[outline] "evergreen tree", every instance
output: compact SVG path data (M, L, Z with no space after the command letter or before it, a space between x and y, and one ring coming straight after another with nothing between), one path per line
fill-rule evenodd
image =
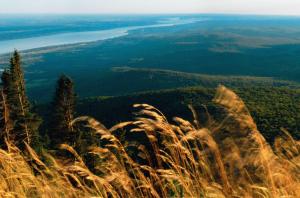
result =
M24 146L24 142L35 148L39 142L38 129L42 120L35 114L30 111L30 103L26 95L25 90L25 86L24 75L21 66L21 58L18 52L15 50L12 57L10 61L10 65L9 70L5 70L2 75L2 83L3 95L2 100L5 99L7 107L6 109L9 109L9 117L13 125L11 133L10 138L15 144L21 148Z
M12 91L16 93L14 93L16 98L15 97L16 102L15 104L20 106L16 109L18 110L20 114L25 115L30 111L30 104L28 99L25 93L25 84L24 75L23 71L21 67L21 59L20 55L17 50L15 50L11 59L10 64L10 68L12 84Z
M74 117L75 99L76 97L74 91L74 86L73 82L68 76L62 75L58 80L56 89L54 97L52 104L52 111L50 127L50 131L49 135L51 139L53 145L55 145L63 143L74 144L73 136L74 136L73 132L73 128L71 124Z

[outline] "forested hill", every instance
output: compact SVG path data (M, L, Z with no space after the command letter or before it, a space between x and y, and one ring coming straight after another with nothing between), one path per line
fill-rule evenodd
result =
M148 91L152 91L164 89L170 89L182 87L199 86L207 88L215 88L221 84L230 87L251 87L255 86L264 87L285 87L300 88L299 83L290 81L280 80L275 78L267 77L239 76L231 76L209 75L194 73L181 72L177 71L160 69L140 68L124 67L114 67L108 71L98 74L97 81L91 84L90 84L82 78L77 84L75 78L75 86L78 94L82 97L102 95L116 96L119 95L126 95L147 90Z
M182 87L199 86L207 88L215 88L221 84L230 87L250 87L254 86L271 87L281 87L300 88L299 83L290 81L281 80L276 78L268 77L240 76L232 76L210 75L182 72L170 70L126 67L116 67L101 71L92 70L88 79L85 74L74 76L75 75L70 75L74 81L76 92L80 98L99 96L114 96L127 95L147 90L148 91L154 91L164 89L170 89ZM41 102L49 102L52 98L54 91L55 84L48 87L46 86L35 86L38 85L31 80L27 81L28 87L28 94L31 100ZM45 90L49 90L46 93Z
M192 114L188 107L189 104L193 105L196 110L200 115L200 123L207 124L206 109L202 106L205 105L213 118L218 119L222 119L222 109L215 105L212 101L215 91L213 88L206 88L192 87L194 88L174 89L161 91L149 92L117 97L97 97L81 100L77 106L77 111L78 115L89 115L94 117L102 122L107 126L111 126L119 122L130 120L133 118L133 104L140 103L146 103L154 106L161 110L169 118L178 116L192 121ZM261 131L268 141L273 141L274 137L279 135L281 132L280 128L282 127L288 130L294 137L299 138L300 122L300 89L281 88L269 87L265 88L259 87L253 88L234 88L234 91L244 100L256 122L260 131Z
M272 78L260 77L230 76L219 76L189 73L167 70L142 68L120 67L116 67L102 74L102 77L96 82L88 86L84 80L74 84L79 95L77 105L77 115L90 115L101 121L105 126L112 126L117 123L133 119L132 105L138 103L147 103L156 107L161 110L169 118L177 116L190 120L192 119L192 114L188 107L191 103L200 114L201 121L205 123L206 119L206 113L203 105L206 105L211 115L216 119L222 119L222 114L221 109L214 105L212 101L215 93L215 89L219 84L224 85L233 90L245 101L260 130L268 140L272 142L275 136L281 133L280 127L286 128L294 137L299 138L300 124L300 87L298 83L289 81L285 81ZM51 108L39 108L39 113L47 121L47 109L52 109ZM86 95L91 95L96 97L86 97ZM89 86L89 90L84 88ZM149 90L144 93L143 90ZM124 96L115 96L119 94ZM83 93L83 89L87 94Z

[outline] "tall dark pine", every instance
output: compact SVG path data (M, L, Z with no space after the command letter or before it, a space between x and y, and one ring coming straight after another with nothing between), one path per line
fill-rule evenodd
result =
M19 105L18 111L19 110L21 114L25 115L28 111L29 113L30 104L27 97L25 93L25 86L24 75L23 71L21 67L21 58L18 52L18 51L15 50L12 59L11 57L11 62L10 69L12 81L14 88L13 88L16 93L14 94L19 97L17 99L16 97L17 103L15 103Z
M11 133L10 138L17 146L22 147L24 146L24 142L34 147L38 142L38 129L40 124L40 120L38 116L30 111L30 104L25 92L25 86L24 75L23 71L21 67L21 58L18 52L14 51L13 55L10 61L10 65L9 70L5 70L2 75L2 83L3 95L2 99L6 99L6 103L9 110L9 117L13 125Z
M58 80L56 90L52 104L52 111L49 135L51 139L53 145L55 145L63 143L67 143L72 144L73 129L71 123L74 117L75 99L74 86L73 82L68 76L62 75Z

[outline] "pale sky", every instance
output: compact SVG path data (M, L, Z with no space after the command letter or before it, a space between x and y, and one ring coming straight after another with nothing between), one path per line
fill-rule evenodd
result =
M264 14L287 15L300 15L300 0L0 0L0 13L69 13L88 13L105 14L110 13L123 14L130 13L134 14L159 13L222 13L245 14Z

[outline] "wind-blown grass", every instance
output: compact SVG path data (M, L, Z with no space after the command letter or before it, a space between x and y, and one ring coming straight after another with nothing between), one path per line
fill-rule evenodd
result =
M233 92L221 86L217 91L214 102L224 107L227 113L222 123L218 123L210 116L206 125L198 119L196 111L190 106L195 119L191 122L178 117L174 118L171 122L156 108L146 104L137 104L133 106L138 110L135 120L118 124L110 129L105 128L101 123L90 117L79 117L73 121L73 125L84 124L90 133L94 133L102 143L100 147L92 146L87 149L89 154L95 158L93 171L86 163L84 159L69 145L63 144L60 148L70 153L72 157L66 158L53 157L49 154L43 153L43 162L28 145L25 153L20 151L8 141L7 144L8 150L0 150L0 195L8 197L297 197L300 193L300 175L299 142L295 140L283 129L284 134L276 139L273 148L268 144L258 130L249 112L241 99ZM119 139L118 131L123 131L127 133L145 136L145 141L126 141Z

